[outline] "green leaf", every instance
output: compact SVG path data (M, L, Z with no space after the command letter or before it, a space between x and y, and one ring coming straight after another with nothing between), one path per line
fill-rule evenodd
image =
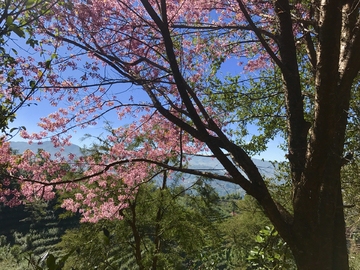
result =
M26 3L26 8L29 8L33 6L35 2L35 0L28 0Z
M13 70L12 70L8 72L8 77L13 77L15 75L15 71Z
M25 36L25 34L23 30L17 26L15 25L11 25L9 28L9 30L13 32L19 36L19 37L24 38Z
M26 44L28 44L33 48L36 46L34 45L38 45L38 41L31 38L29 38L26 42Z
M46 60L45 65L46 69L50 69L51 65L51 60L47 59L49 60Z
M55 258L52 254L49 254L49 255L46 261L46 265L48 266L49 270L54 270L56 269Z
M265 240L264 239L262 236L258 235L257 234L255 241L259 243L261 243Z
M29 83L31 88L34 89L36 84L34 80L31 80L30 83Z
M105 236L109 238L110 234L108 230L105 228L103 228L103 232Z
M72 254L76 249L75 248L73 249L68 253L64 256L63 256L59 262L61 264L65 262Z
M102 238L103 240L105 245L110 245L109 235L110 237L109 231L105 228L103 228L103 233Z
M7 27L10 27L13 23L13 18L10 16L9 15L6 19L6 23Z

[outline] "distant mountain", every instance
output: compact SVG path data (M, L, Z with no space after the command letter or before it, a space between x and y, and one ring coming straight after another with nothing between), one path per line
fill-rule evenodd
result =
M50 153L53 158L55 154L55 153L61 150L59 149L61 148L55 148L52 143L53 142L47 141L46 141L42 143L44 144L39 145L36 143L31 144L31 145L26 142L11 142L10 145L11 148L18 151L18 153L22 153L26 150L28 149L36 153L38 149L42 149ZM77 156L81 156L80 148L78 145L72 144L74 145L66 146L64 147L64 151L61 152L62 156L66 157L67 155L71 153L76 155Z
M202 169L214 170L214 172L218 171L218 173L222 171L225 172L224 168L223 167L218 160L214 159L215 158L207 157L196 156L191 159L189 168L193 169L197 169L204 170ZM259 169L260 173L268 177L272 176L274 172L272 164L268 161L264 161L257 159L252 159L252 160Z
M207 171L212 171L218 174L225 174L225 170L218 160L210 157L202 157L196 156L191 159L189 166L189 168ZM210 183L216 190L219 196L223 196L234 193L239 193L243 196L245 195L245 191L238 185L218 180L212 180ZM255 164L258 168L261 174L262 174L266 177L272 177L274 174L274 169L271 163L267 161L263 161L258 159L252 159ZM194 183L198 177L191 175L185 175L183 185L187 187Z
M203 157L195 156L190 160L189 168L194 169L202 170L211 171L218 174L224 174L225 171L222 165L215 159L208 157ZM50 141L45 141L42 145L34 144L30 145L25 142L11 142L11 148L15 150L16 149L19 153L23 153L25 150L29 149L34 152L41 148L50 153L54 158L54 154L59 151L59 148L55 148ZM216 190L220 196L222 196L233 193L239 193L243 195L245 194L244 190L238 185L222 181L216 180L212 180L211 184ZM274 169L271 163L267 161L263 161L258 159L253 159L253 161L259 169L260 173L267 177L272 177L274 173ZM65 146L61 156L66 156L71 153L77 156L81 156L80 147L76 145L69 146ZM177 183L188 187L196 181L198 177L193 175L184 175L184 181Z

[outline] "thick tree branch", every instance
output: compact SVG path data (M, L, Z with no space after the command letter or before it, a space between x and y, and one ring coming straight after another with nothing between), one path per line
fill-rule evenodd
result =
M316 52L312 39L311 35L308 31L305 35L305 44L308 56L311 64L314 70L316 69L317 60L316 57Z
M285 102L288 131L288 141L289 155L288 153L291 169L292 179L294 183L298 183L300 181L305 165L305 157L307 145L307 135L310 125L304 119L303 99L297 60L297 55L293 30L292 19L290 11L290 6L288 0L279 0L274 2L274 7L277 24L277 32L280 55L284 66L282 70L283 87L285 95Z
M354 79L358 73L360 68L360 16L358 15L359 7L353 11L347 18L348 20L343 19L343 25L341 51L339 70L340 75L341 85L347 84L346 88L351 87ZM347 10L350 12L351 8L350 6Z
M163 168L170 170L186 173L194 175L216 179L236 184L239 184L239 181L237 181L231 177L226 176L194 169L182 168L162 162L143 158L137 159L126 159L117 161L104 165L104 169L101 170L96 173L89 175L84 176L74 179L55 182L45 182L37 180L25 178L21 178L14 175L8 175L15 179L27 182L35 183L40 184L46 186L52 186L60 184L64 184L81 182L89 179L93 177L100 176L111 169L115 166L130 163L135 163L144 162L150 164L154 164ZM243 177L242 181L249 181ZM96 164L99 166L101 164Z

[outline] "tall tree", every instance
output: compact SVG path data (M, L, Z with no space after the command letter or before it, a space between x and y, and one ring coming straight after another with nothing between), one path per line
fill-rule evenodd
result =
M122 137L122 141L114 145L100 163L92 165L86 176L69 182L58 179L47 182L40 173L45 169L54 170L58 161L52 161L41 168L26 165L26 156L20 160L6 155L6 143L2 148L2 162L12 166L8 170L11 174L18 167L32 169L27 178L21 178L24 195L51 196L48 186L58 183L57 187L76 185L81 181L98 181L101 187L116 185L107 178L108 174L117 173L123 176L128 186L135 186L158 166L173 170L206 176L238 184L250 195L256 198L279 233L291 248L299 269L348 269L344 216L340 176L351 95L359 83L356 79L360 66L360 21L358 0L269 1L246 0L212 2L206 1L126 1L79 1L54 7L55 15L43 21L42 32L49 37L48 43L56 46L67 45L70 50L79 49L94 61L85 63L86 74L79 78L71 78L64 82L61 76L52 74L47 78L52 87L44 89L51 95L51 101L55 104L64 98L73 103L68 109L61 109L39 123L47 131L66 131L71 125L84 127L93 123L109 109L117 109L120 118L142 112L141 119L125 128L114 129L116 135ZM293 193L292 212L273 199L262 176L250 157L248 144L233 142L223 126L235 116L209 104L206 94L218 89L211 79L223 62L230 58L239 58L245 56L249 58L243 65L243 69L260 76L257 86L251 91L245 90L252 85L240 82L239 77L230 81L239 97L248 97L248 103L241 107L246 116L238 120L257 119L259 124L267 123L263 138L267 140L280 130L286 137ZM226 170L226 175L185 168L181 164L185 157L203 149L208 148ZM84 213L86 220L95 221L110 211L119 208L114 202L106 202L106 196L102 195L105 202L102 207L90 202L91 197L100 196L98 190L84 190L87 195L83 203L93 209ZM137 97L126 104L111 86L126 81L145 91L150 100ZM71 54L68 59L58 59L59 71L77 67L75 54ZM258 100L277 109L275 116L263 108L261 115L254 115L253 110ZM152 137L152 143L144 143L135 149L125 148L127 141ZM164 157L179 155L179 166L163 163ZM59 135L52 138L55 145L68 144L69 137L63 138ZM112 67L112 72L99 72L99 63ZM24 138L37 139L48 134L33 135L23 132ZM91 88L90 79L100 79L99 88ZM69 201L63 205L75 209L80 205ZM88 160L89 164L95 164L94 160ZM283 122L271 121L280 118ZM77 108L78 112L69 116Z

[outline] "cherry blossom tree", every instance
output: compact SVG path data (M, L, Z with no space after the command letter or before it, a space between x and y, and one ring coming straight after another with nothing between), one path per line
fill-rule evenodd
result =
M198 175L238 184L250 195L257 199L276 229L292 250L298 269L348 269L348 264L340 173L344 160L343 155L347 124L351 119L350 101L357 89L360 64L359 1L313 0L292 0L262 1L256 0L216 1L116 0L77 0L54 6L54 16L43 17L37 34L44 35L43 43L56 48L67 47L70 55L55 58L48 73L40 79L46 86L40 99L48 98L54 106L66 102L71 105L41 119L40 126L45 130L38 134L29 134L23 130L22 136L31 140L40 140L55 133L51 138L55 146L67 145L70 139L69 130L76 127L83 128L94 124L107 112L115 110L120 120L127 116L136 120L126 127L114 127L113 134L107 137L112 147L97 160L91 158L75 160L73 156L53 160L44 152L41 157L49 161L39 167L35 154L27 152L21 157L8 155L8 144L2 143L0 159L8 176L4 181L2 201L11 205L19 203L21 199L53 198L52 186L59 190L81 189L82 193L64 202L63 206L70 210L83 212L84 221L96 222L101 218L121 218L119 211L126 206L125 200L136 192L138 185L165 169ZM264 144L278 133L286 138L287 156L290 165L293 198L291 207L283 205L272 198L262 176L250 157L249 153L264 150ZM186 168L183 164L189 156L208 151L225 167L226 175ZM255 121L265 133L252 142L256 147L245 143L243 138L233 138L226 129L229 122L237 121L243 129L247 121ZM219 78L222 64L238 58L239 72L253 73L248 81L241 80L241 76ZM136 93L147 93L148 99L139 100L139 95L124 101L117 87L121 83L131 84ZM63 162L69 162L75 172L79 167L88 168L81 178L64 178L65 172L60 170ZM83 76L64 78L66 70L84 71ZM12 178L21 184L21 190L6 188ZM113 174L121 176L122 181L112 182ZM179 162L165 162L176 156ZM222 100L213 97L230 94ZM47 174L58 176L49 181ZM131 144L135 141L141 142L135 147Z
M15 42L17 38L24 39L30 48L34 48L38 43L33 34L37 25L38 19L47 13L51 13L51 8L60 1L34 0L18 0L14 1L6 0L0 3L0 65L1 69L0 76L1 83L0 88L0 99L2 105L0 109L0 128L1 132L10 135L16 130L24 129L26 127L18 127L14 128L9 131L9 123L14 121L17 111L22 107L31 103L32 97L39 87L39 80L35 80L30 77L28 82L20 71L19 73L19 64L20 66L24 58L20 58L16 49ZM33 63L33 67L42 72L46 67L36 67Z

